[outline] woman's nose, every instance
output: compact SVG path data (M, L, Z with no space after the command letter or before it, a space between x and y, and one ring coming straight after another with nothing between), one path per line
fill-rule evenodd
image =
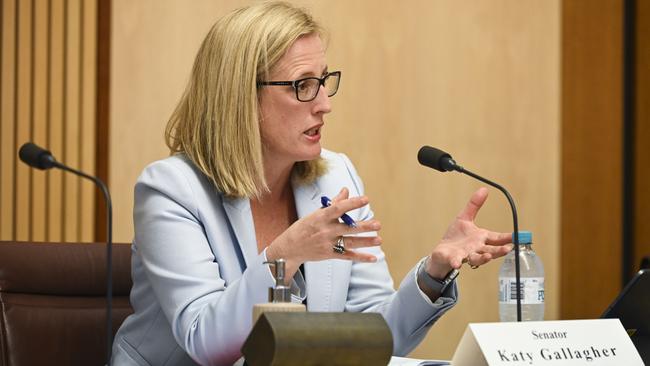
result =
M314 101L315 103L315 113L327 113L331 112L331 108L330 97L328 96L328 92L325 86L321 85L317 96Z

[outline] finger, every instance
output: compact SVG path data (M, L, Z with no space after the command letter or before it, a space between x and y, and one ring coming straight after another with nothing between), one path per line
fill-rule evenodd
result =
M460 269L463 263L465 263L465 258L459 256L455 256L457 257L454 257L449 260L449 266L450 266L455 269Z
M459 219L465 220L474 221L475 218L478 212L486 200L488 195L488 191L486 187L482 187L474 192L466 206L460 213L458 216Z
M334 253L333 258L338 259L343 259L361 262L376 262L377 258L374 255L362 252L358 252L353 250L347 250L341 254Z
M371 220L356 222L356 227L351 227L345 224L340 224L340 227L342 230L339 235L351 235L364 233L371 232L375 232L381 230L381 223L377 220L373 219Z
M455 269L460 269L463 263L467 263L467 255L465 255L462 251L458 250L448 255L446 260L444 261L448 263L448 265Z
M382 238L378 236L368 237L356 237L348 236L343 238L344 245L346 249L351 248L361 248L381 245L382 242Z
M512 244L507 244L505 245L497 248L500 249L496 252L491 253L493 258L493 259L501 257L509 253L514 247L514 245Z
M493 258L491 254L489 253L477 254L479 253L473 253L469 255L469 260L468 264L473 267L477 267L487 263Z
M334 203L348 198L349 196L349 189L348 191L347 187L343 187L337 195L332 199L332 203Z
M510 243L502 246L492 246L486 245L484 246L480 249L475 251L475 253L483 254L486 253L492 254L493 258L499 257L505 254L507 254L512 247Z
M485 242L488 245L502 245L512 243L512 233L506 233L488 232L487 238Z
M332 218L337 218L341 216L345 213L352 210L362 207L368 204L369 200L366 196L358 196L340 200L341 201L336 202L332 202L331 206L330 206L322 210L326 212L326 214Z

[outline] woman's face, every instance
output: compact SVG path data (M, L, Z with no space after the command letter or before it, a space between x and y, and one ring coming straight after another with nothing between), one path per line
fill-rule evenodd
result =
M321 86L317 96L314 100L307 102L298 101L293 86L264 86L259 91L261 114L260 127L264 158L266 162L286 164L315 159L320 155L321 150L320 141L324 115L332 110L326 90ZM307 77L322 77L327 71L324 47L318 34L299 37L271 71L267 81L291 81Z

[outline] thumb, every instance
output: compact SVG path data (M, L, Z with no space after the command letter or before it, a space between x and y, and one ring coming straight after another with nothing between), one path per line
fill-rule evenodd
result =
M332 203L347 199L349 196L349 190L345 187L343 187L337 195L332 199Z
M482 187L474 192L466 206L460 213L458 216L458 218L463 220L474 221L480 209L485 202L488 196L488 191L486 187Z

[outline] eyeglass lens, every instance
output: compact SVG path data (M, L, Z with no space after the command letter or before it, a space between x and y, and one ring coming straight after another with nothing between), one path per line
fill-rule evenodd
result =
M309 101L314 99L317 95L320 88L320 79L316 78L309 78L301 81L297 86L297 95L299 100L304 101ZM329 97L333 96L337 91L339 83L339 73L327 75L324 80L324 86L326 90Z

